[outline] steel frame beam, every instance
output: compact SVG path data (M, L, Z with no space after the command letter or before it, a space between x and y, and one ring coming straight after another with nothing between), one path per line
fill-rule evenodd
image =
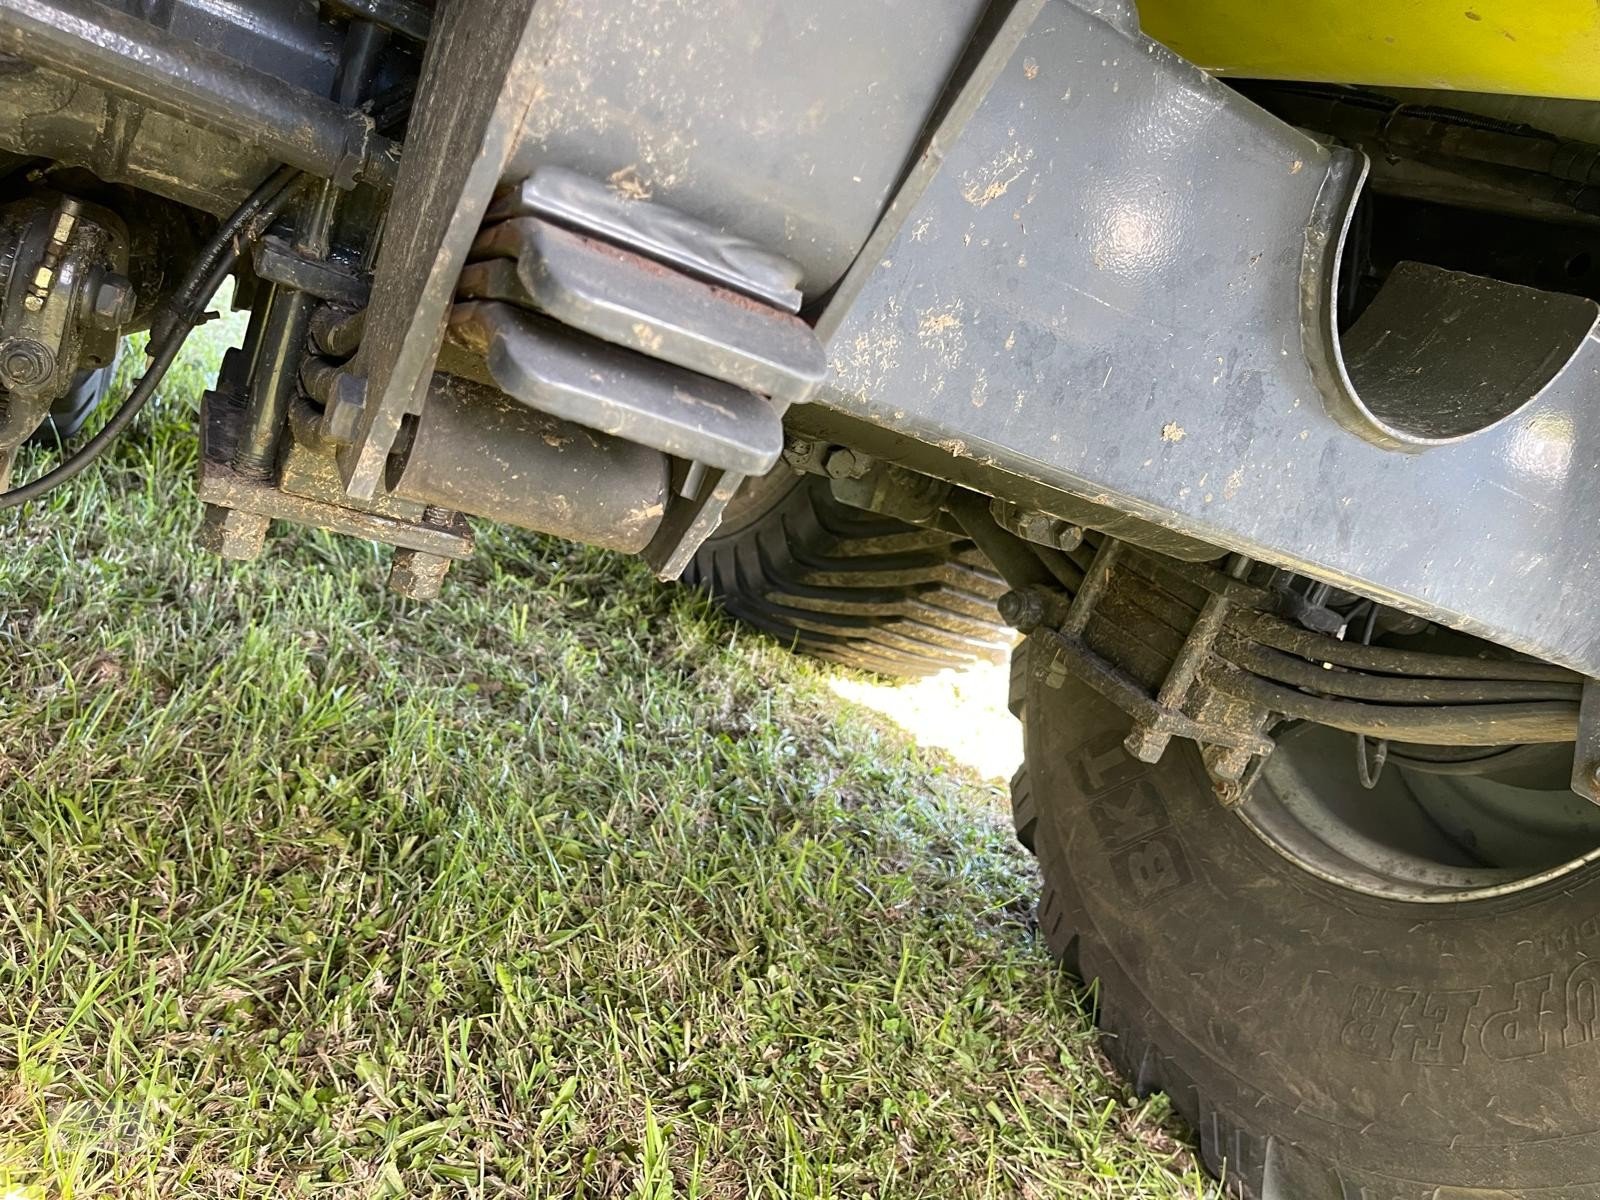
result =
M951 456L1101 503L1182 533L1358 591L1411 612L1596 676L1600 669L1600 420L1600 350L1592 303L1420 268L1396 285L1421 289L1405 304L1375 305L1374 323L1338 334L1333 303L1343 236L1361 184L1365 160L1292 129L1134 30L1120 7L1107 19L1061 0L1024 0L1012 13L820 321L834 372L812 403L941 448Z
M281 161L348 188L360 180L387 187L395 180L397 145L376 132L371 118L95 0L0 0L0 49L148 107L257 146Z

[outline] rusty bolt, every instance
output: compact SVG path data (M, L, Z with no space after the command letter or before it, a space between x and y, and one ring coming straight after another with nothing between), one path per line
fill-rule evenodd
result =
M91 313L91 321L95 327L104 330L119 330L132 319L137 299L134 287L128 279L116 274L107 274L94 291Z
M257 559L263 551L270 518L265 515L207 503L198 536L200 546L224 558L241 561Z
M396 550L393 556L388 583L390 589L400 595L415 600L430 600L438 597L451 560L442 556L412 549L401 548Z
M55 365L54 356L47 346L30 338L15 338L0 346L0 383L9 388L36 388L48 382L54 372Z
M1246 791L1239 782L1225 779L1221 779L1214 782L1213 789L1219 803L1225 808L1235 808L1242 804L1246 797Z

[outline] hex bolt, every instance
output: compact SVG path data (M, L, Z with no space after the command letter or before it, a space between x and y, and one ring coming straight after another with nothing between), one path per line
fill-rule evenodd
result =
M199 546L227 559L247 562L258 558L263 551L270 520L268 516L243 510L207 503L198 536Z
M137 296L131 281L119 275L107 274L95 289L91 311L91 322L99 329L113 331L122 328L133 318Z
M1056 521L1043 512L1035 511L1024 511L1017 517L1016 531L1021 538L1040 544L1053 545L1055 541L1055 529Z
M48 382L54 372L55 365L54 356L47 346L30 338L15 338L0 346L0 382L9 388L36 388Z

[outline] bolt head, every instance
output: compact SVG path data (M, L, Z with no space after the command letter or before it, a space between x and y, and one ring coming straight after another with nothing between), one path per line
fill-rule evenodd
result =
M346 372L336 377L331 403L327 407L323 424L323 432L331 440L341 445L347 445L354 441L364 403L365 381Z
M14 338L0 345L0 384L12 389L37 389L49 382L55 371L55 359L50 349L38 341L28 338Z
M824 461L824 469L830 478L840 480L859 477L863 470L863 465L854 452L844 448L838 448L829 453Z
M224 558L240 561L249 561L258 558L263 551L270 518L264 515L207 503L198 538L200 546Z
M1028 511L1019 515L1017 522L1017 532L1023 539L1039 543L1052 543L1054 539L1054 520L1043 513L1034 511Z
M103 330L116 330L122 328L132 319L137 301L136 292L131 282L120 275L108 274L100 283L95 291L90 315L93 325Z

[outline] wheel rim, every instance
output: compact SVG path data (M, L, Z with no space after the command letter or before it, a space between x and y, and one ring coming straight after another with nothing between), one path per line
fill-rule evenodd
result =
M1315 876L1359 893L1414 902L1457 903L1501 896L1550 882L1600 857L1600 808L1573 794L1565 783L1571 760L1571 746L1519 747L1472 755L1452 755L1407 747L1393 756L1370 791L1360 785L1353 737L1321 726L1303 724L1285 732L1237 815L1275 850Z

